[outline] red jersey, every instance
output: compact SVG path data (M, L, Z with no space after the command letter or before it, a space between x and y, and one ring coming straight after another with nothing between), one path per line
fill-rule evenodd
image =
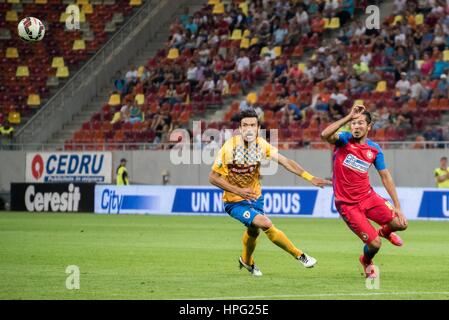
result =
M335 148L333 156L333 185L335 201L351 204L352 203L357 203L365 199L374 193L374 191L370 184L368 172L371 165L373 164L377 170L381 170L386 169L383 152L379 145L368 139L365 144L359 144L354 141L350 132L339 132L339 138L335 144Z

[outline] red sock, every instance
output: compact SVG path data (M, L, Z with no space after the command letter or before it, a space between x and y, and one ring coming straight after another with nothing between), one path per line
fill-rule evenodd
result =
M380 233L378 234L384 237L388 237L392 232L392 231L389 225L385 225L380 228L378 233Z

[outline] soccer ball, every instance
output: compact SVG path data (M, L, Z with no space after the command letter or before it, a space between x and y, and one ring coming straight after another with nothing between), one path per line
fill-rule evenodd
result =
M45 28L43 24L39 19L32 17L26 17L19 22L18 27L18 34L20 38L24 41L29 42L33 42L42 40L44 36L45 32Z

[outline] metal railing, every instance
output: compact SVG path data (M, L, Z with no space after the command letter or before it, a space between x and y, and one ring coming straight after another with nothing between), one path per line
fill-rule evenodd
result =
M167 14L159 15L164 7L170 5L169 0L146 0L134 15L111 38L96 54L71 77L68 81L23 127L18 130L15 139L16 143L39 142L47 141L53 133L62 129L63 125L70 121L74 115L81 111L83 105L87 104L110 79L112 74L119 70L145 43L140 36L152 37L156 31L154 27L160 25L165 19ZM157 14L159 19L153 19ZM149 30L150 35L144 33Z
M80 143L52 144L22 143L0 143L0 151L121 151L144 150L168 150L174 148L189 148L193 149L206 147L208 143L203 143L199 148L196 144L178 145L175 143ZM377 141L381 148L386 149L411 149L415 150L434 149L449 149L449 141L425 141L421 142L413 141ZM297 142L285 141L280 141L276 146L282 150L295 150L299 149L316 150L330 150L330 144L323 142L315 142L305 143L299 147Z

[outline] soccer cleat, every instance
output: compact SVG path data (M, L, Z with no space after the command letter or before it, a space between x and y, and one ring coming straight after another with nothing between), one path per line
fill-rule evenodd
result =
M359 260L363 267L364 271L365 277L368 278L372 279L377 278L377 274L374 268L374 265L372 261L370 263L366 263L364 258L364 254L359 257Z
M244 262L243 261L242 257L239 257L239 267L240 269L244 268L248 270L253 276L259 277L263 275L259 268L254 264L253 265L249 265Z
M306 268L310 268L314 267L314 266L317 262L317 260L316 259L304 253L296 259Z
M379 229L379 233L378 231L379 236L380 236L386 239L391 243L396 246L402 246L403 244L403 240L395 233L391 232L389 236L387 237L384 236L382 230L383 229Z

